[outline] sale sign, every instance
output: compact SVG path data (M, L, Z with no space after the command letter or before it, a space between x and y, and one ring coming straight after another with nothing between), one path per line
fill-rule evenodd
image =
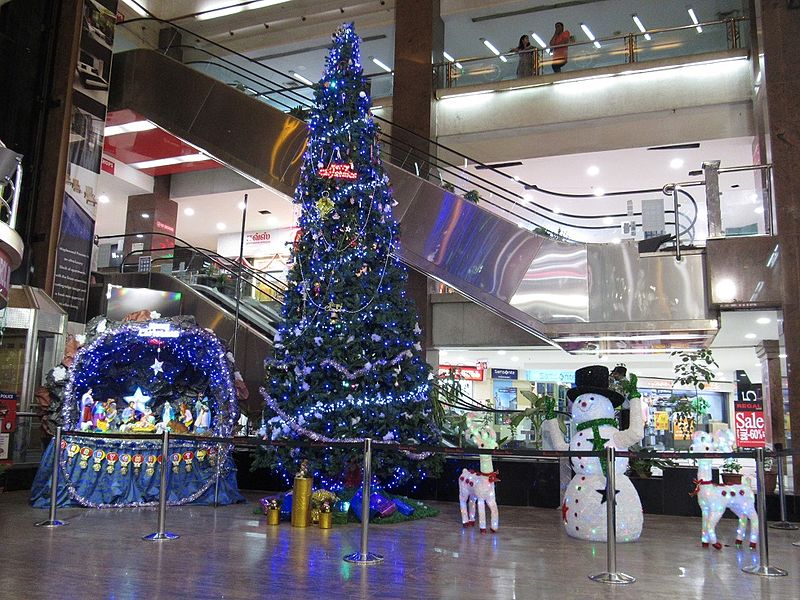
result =
M737 385L737 397L734 403L734 425L738 447L745 448L765 447L766 437L766 423L763 408L763 402L761 384L748 384Z

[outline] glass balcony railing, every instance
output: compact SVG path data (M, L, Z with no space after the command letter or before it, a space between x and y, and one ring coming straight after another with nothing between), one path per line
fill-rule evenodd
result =
M686 26L658 29L584 42L567 44L568 60L560 72L571 72L664 59L746 48L749 37L749 22L744 16ZM435 73L441 87L448 88L487 84L501 81L517 79L517 66L520 60L530 61L532 77L553 74L553 47L534 48L528 53L517 53L513 51L495 56L454 59L450 61L434 65Z

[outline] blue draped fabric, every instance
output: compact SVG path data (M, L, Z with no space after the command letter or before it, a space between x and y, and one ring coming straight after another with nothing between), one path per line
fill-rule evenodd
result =
M159 498L161 469L161 442L157 440L125 440L118 438L96 438L74 437L67 434L63 436L57 492L58 507L80 506L101 507L126 507L157 503ZM199 440L171 440L166 464L167 472L168 503L175 505L191 503L205 505L213 504L215 491L214 483L217 470L217 445ZM49 507L54 445L52 440L43 456L32 486L31 503L35 508ZM222 452L223 461L219 466L218 502L224 505L245 501L238 490L235 467L230 453ZM139 456L142 462L139 466L135 465ZM124 468L124 457L130 457Z

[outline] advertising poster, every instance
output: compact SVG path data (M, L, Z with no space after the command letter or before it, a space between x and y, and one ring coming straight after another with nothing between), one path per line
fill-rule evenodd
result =
M70 194L65 193L56 260L56 268L52 298L67 312L69 321L85 322L87 295L93 245L94 227L94 219L84 211Z
M665 411L657 411L653 413L654 421L654 428L659 431L665 431L669 430L669 413Z
M766 423L763 408L762 384L740 383L737 387L737 396L734 402L734 425L738 448L750 448L765 447L766 439Z

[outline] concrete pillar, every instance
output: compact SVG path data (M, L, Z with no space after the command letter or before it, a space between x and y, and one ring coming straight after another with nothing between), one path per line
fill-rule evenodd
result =
M130 196L128 200L125 230L125 234L140 233L143 237L126 237L124 243L124 255L130 253L134 248L138 248L137 244L142 244L141 248L145 250L154 249L150 252L144 252L145 255L151 255L154 259L160 256L173 253L174 241L171 237L167 237L162 234L174 235L177 220L178 204L170 198L170 175L154 177L154 188L152 193ZM129 264L136 264L141 254L137 253L125 261Z
M800 95L800 62L796 61L797 41L800 37L800 10L792 7L797 3L762 0L755 3L755 27L758 33L758 48L751 54L763 57L763 73L760 85L762 97L755 106L762 106L762 122L760 126L765 133L765 142L762 156L772 164L774 201L783 285L783 301L784 331L793 447L800 446L800 289L800 213L797 209L800 204L800 136L800 114L797 110L797 99ZM794 489L800 489L800 468L794 468Z
M756 348L756 354L761 364L762 394L766 424L766 438L767 444L779 443L786 446L784 426L784 419L781 366L780 361L780 348L778 340L762 340Z

